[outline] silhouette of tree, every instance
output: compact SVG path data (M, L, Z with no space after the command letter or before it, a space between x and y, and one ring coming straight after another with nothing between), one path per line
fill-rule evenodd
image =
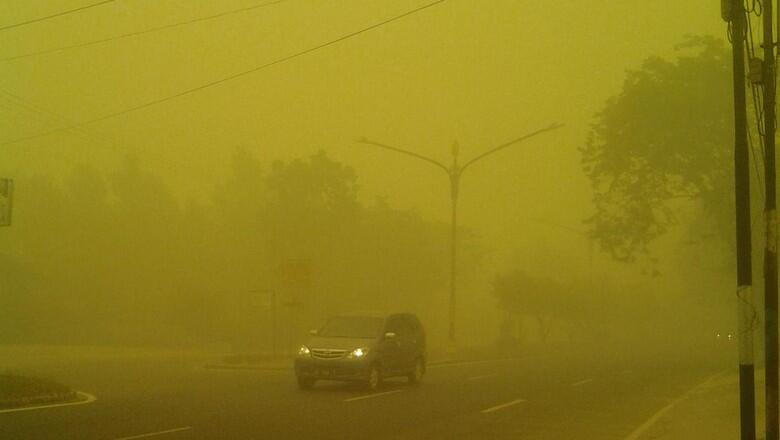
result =
M615 259L634 262L638 256L648 256L650 244L680 221L676 208L680 200L699 204L702 209L701 221L716 231L722 241L732 235L730 208L733 203L733 179L731 170L733 129L730 93L726 93L731 87L730 56L722 41L709 37L689 38L678 47L679 57L671 61L656 57L648 58L638 70L629 71L620 94L609 99L596 117L585 146L581 149L583 166L590 179L594 194L595 214L587 220L592 235Z

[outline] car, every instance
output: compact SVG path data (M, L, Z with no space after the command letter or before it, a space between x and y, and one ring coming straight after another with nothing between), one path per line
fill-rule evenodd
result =
M736 339L735 335L731 332L717 332L715 336L716 342L720 345L730 346L736 343Z
M312 332L311 338L300 348L294 361L294 368L298 384L301 389L311 389L318 380L331 380L364 383L370 391L380 387L384 379L394 377L407 377L410 383L415 384L421 380L426 370L426 335L420 320L412 313L392 313L390 314L357 314L336 316L332 318L321 328Z

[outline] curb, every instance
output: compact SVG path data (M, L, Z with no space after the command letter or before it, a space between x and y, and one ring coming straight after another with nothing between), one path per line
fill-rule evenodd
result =
M26 411L60 407L68 406L81 405L94 402L98 399L92 394L79 391L74 392L80 398L77 400L58 403L50 403L41 405L29 406L25 406L13 408L9 408L0 410L0 414L7 413Z

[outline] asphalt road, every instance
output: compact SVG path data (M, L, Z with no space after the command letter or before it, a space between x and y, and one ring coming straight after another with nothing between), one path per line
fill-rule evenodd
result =
M432 365L420 386L410 386L402 379L388 381L380 392L371 394L355 385L320 382L313 391L298 391L291 371L223 370L205 369L202 362L194 359L106 359L83 362L71 361L43 368L49 376L97 397L93 403L22 412L0 413L0 439L162 439L504 439L624 439L668 403L708 377L731 367L731 356L707 356L706 361L692 356L653 357L611 356L574 356L563 353L508 360Z

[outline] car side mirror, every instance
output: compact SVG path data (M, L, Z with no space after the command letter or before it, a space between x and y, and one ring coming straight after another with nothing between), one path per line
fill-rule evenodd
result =
M397 337L396 333L392 332L387 332L384 334L384 338L387 339L393 339Z
M316 329L312 329L308 331L311 336L316 336L318 334L318 330Z

